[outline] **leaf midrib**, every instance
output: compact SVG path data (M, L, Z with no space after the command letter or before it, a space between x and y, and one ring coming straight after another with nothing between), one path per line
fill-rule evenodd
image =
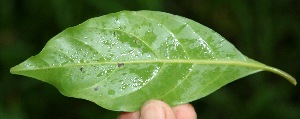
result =
M258 70L262 70L272 72L281 76L285 78L290 82L295 85L297 84L295 78L283 71L279 69L265 65L261 63L255 62L251 62L235 60L196 60L190 59L186 60L182 59L171 59L173 60L168 59L164 60L162 59L160 60L146 60L126 61L117 61L105 62L101 62L93 63L95 62L86 63L74 64L70 65L58 66L42 68L24 69L18 69L20 70L13 68L11 69L11 73L18 74L17 72L27 71L34 70L41 70L50 69L70 67L78 66L93 65L109 64L113 64L117 65L119 63L123 63L126 65L125 66L129 64L138 64L157 63L163 63L182 64L189 64L208 65L231 65L244 67L253 68Z
M229 65L242 66L252 68L265 69L269 69L263 67L270 67L264 64L255 62L255 63L245 61L233 60L200 60L186 59L188 60L180 59L161 59L159 60L144 60L126 61L119 61L101 62L95 62L79 63L67 65L55 66L51 66L43 68L39 68L25 69L26 70L47 69L55 68L70 67L79 66L94 65L109 64L113 64L117 65L118 63L131 64L139 64L156 63L162 63L181 64L193 64L212 65ZM23 70L18 70L12 69L12 71L21 71Z

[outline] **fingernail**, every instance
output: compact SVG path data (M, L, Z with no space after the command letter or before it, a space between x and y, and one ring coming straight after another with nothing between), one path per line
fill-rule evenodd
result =
M144 104L142 112L142 119L165 119L165 110L164 110L162 105L159 104L159 103L152 100L153 101L149 101Z

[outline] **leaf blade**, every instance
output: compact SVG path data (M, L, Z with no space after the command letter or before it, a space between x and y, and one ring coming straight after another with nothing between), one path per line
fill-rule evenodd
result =
M212 30L191 20L182 17L161 12L145 11L138 11L136 12L126 11L115 13L91 19L77 26L69 28L60 33L50 40L39 54L30 58L19 65L11 69L11 73L23 75L35 78L53 85L64 95L89 100L103 107L111 110L126 111L137 111L143 103L150 99L158 99L163 100L171 105L175 105L192 101L198 99L207 95L227 84L242 77L264 70L276 73L288 79L291 83L296 84L296 80L285 72L265 65L248 58L241 53L230 43L221 36Z

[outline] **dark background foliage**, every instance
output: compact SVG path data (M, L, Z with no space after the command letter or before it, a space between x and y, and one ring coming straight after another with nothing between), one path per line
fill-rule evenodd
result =
M79 99L65 97L58 92L53 86L34 79L10 74L9 69L33 55L35 55L41 50L48 40L66 28L72 26L76 25L90 18L100 16L106 14L123 10L154 10L167 12L183 16L192 19L213 29L219 33L232 43L242 52L247 56L269 65L279 68L293 75L296 79L300 79L299 67L300 49L300 0L188 0L93 0L78 0L74 1L68 0L0 0L0 71L1 75L0 80L0 119L99 119L116 118L119 112L108 111L91 102ZM298 119L300 116L300 90L299 85L295 87L286 81L282 77L266 72L261 72L241 79L227 85L208 96L199 100L192 102L197 111L199 118L206 119L251 119L258 118L281 119Z

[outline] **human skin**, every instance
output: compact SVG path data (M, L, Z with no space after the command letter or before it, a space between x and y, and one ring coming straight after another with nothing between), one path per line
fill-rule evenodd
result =
M150 100L146 102L145 102L140 111L134 112L124 112L119 115L118 119L197 119L197 116L195 111L192 105L190 104L184 104L172 107L169 106L169 105L162 101L158 100Z

